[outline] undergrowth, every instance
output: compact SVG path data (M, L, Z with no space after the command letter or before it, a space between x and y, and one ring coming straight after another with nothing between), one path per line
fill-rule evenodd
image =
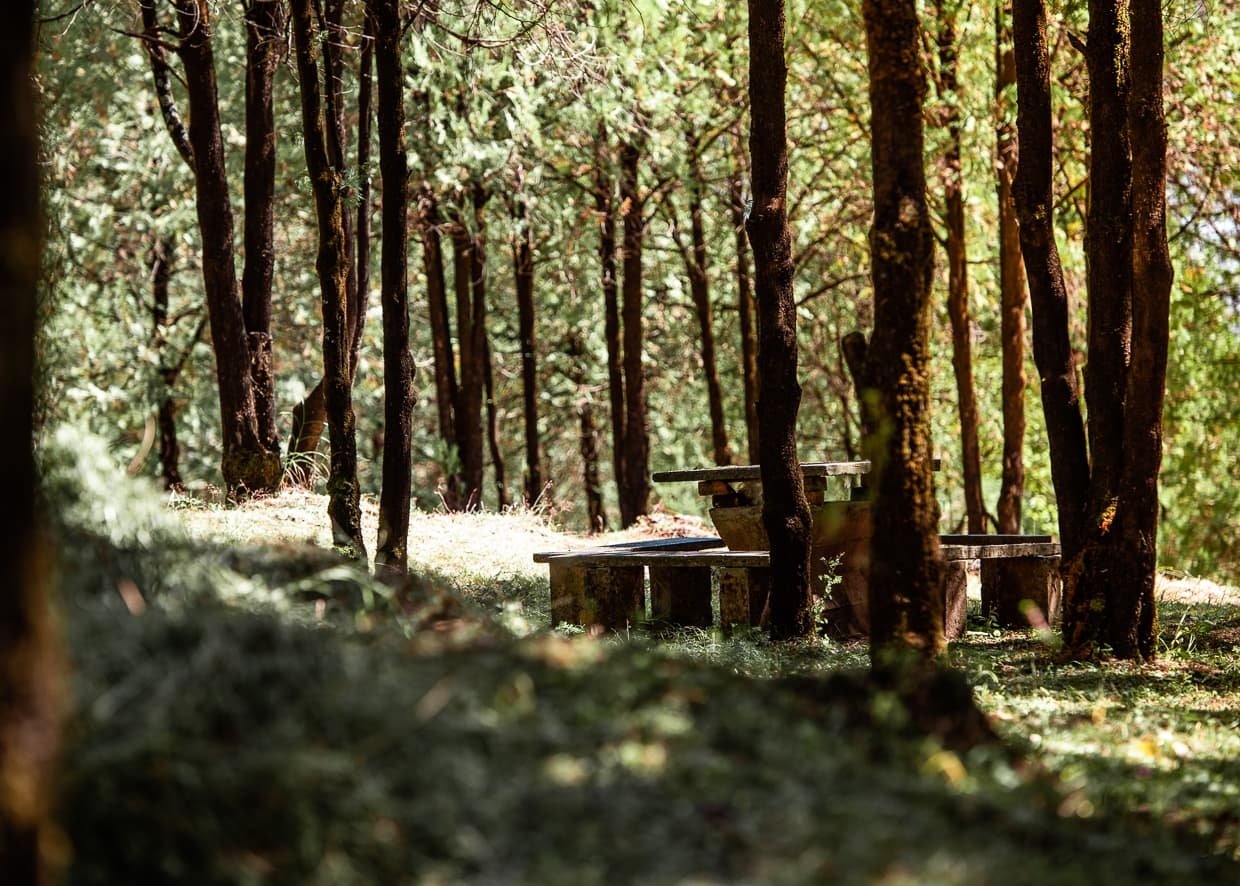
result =
M545 631L546 584L536 574L467 554L471 567L422 568L399 586L384 585L321 549L290 541L258 545L182 529L181 518L229 520L241 512L221 508L170 513L150 494L101 473L89 451L50 453L43 467L61 538L61 590L76 700L63 760L61 817L72 851L72 883L731 883L1045 883L1235 881L1235 728L1217 723L1235 716L1236 665L1214 629L1182 619L1163 618L1172 655L1162 671L1053 665L1034 642L975 623L952 657L1006 741L953 751L924 736L898 693L864 689L865 647L827 642L772 644L756 632L725 639L710 631L686 631L669 641L641 634L602 640ZM1175 746L1196 717L1199 738Z

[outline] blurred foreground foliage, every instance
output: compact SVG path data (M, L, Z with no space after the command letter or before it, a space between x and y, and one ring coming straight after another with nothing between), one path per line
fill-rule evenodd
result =
M154 493L110 472L90 438L64 435L44 452L45 489L59 536L61 590L76 701L63 762L61 819L72 847L71 883L602 883L625 882L1057 883L1235 881L1235 867L1154 821L1093 810L1079 790L1022 762L999 743L953 751L922 735L897 691L871 692L858 674L760 679L637 639L609 642L544 634L515 639L473 605L425 582L392 592L320 551L261 555L190 541Z

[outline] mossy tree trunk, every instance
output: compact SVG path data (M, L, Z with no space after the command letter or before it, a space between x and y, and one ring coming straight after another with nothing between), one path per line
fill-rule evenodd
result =
M374 37L377 72L379 154L383 194L382 212L381 299L383 326L384 398L384 450L376 560L378 568L399 575L406 571L412 468L413 361L409 350L408 257L408 164L405 140L405 117L403 101L401 50L403 21L398 0L367 0L368 27Z
M275 73L284 53L286 16L283 0L250 0L245 9L247 41L246 114L246 141L244 171L244 230L245 258L242 276L242 303L251 361L250 368L260 440L266 449L279 451L271 321L275 253L273 236L277 139L273 112L273 86Z
M178 52L184 67L190 113L187 128L176 109L171 87L172 73L164 55L155 0L143 0L141 11L146 47L164 120L177 148L195 176L197 217L202 243L202 265L208 316L215 355L223 440L222 475L228 489L255 492L275 491L283 476L277 440L262 428L255 385L272 390L269 331L251 339L238 287L233 241L234 221L228 187L217 90L210 10L206 0L176 0L173 5L178 23Z
M767 615L772 637L779 639L807 636L812 630L810 586L810 516L796 449L796 423L801 393L797 375L796 307L793 298L793 268L790 233L787 221L786 66L784 51L785 14L783 0L749 0L749 88L751 112L750 150L752 161L753 207L747 225L754 253L759 337L759 395L758 410L764 526L770 542L771 576Z
M959 43L955 0L940 0L935 4L938 21L937 41L939 65L937 83L943 108L943 124L947 131L947 144L943 158L944 211L946 227L946 249L948 264L948 290L947 309L952 330L952 361L957 391L960 432L960 452L968 533L985 532L985 513L982 487L978 415L972 365L972 323L969 305L969 290L962 157L962 123L958 90L958 61Z
M927 206L923 154L923 100L926 83L920 55L918 12L914 0L865 0L863 7L869 61L874 217L870 240L875 309L874 328L865 363L866 382L873 387L877 422L865 446L874 468L873 531L869 582L872 663L883 666L889 649L934 658L945 648L943 574L937 527L939 513L933 487L929 385L929 333L934 240Z
M1014 100L1015 66L1010 22L1011 4L1000 0L996 3L995 46L996 92L995 103L996 145L995 169L999 223L999 265L1001 320L1003 447L1000 489L996 506L997 532L1020 533L1024 479L1023 451L1026 425L1024 401L1025 395L1026 280L1021 256L1019 230L1013 194L1013 184L1018 164L1018 148L1012 114Z
M367 554L362 537L355 426L351 392L349 286L350 256L345 234L344 168L332 162L327 125L325 121L317 57L320 15L314 0L294 0L291 9L300 87L306 163L314 194L318 231L316 269L320 282L323 328L324 394L330 439L329 513L335 545L351 549L354 556L364 560Z
M1034 356L1041 382L1041 394L1049 444L1053 486L1056 495L1063 562L1069 563L1076 557L1083 534L1085 508L1084 499L1089 480L1089 466L1079 384L1069 333L1069 302L1055 237L1053 173L1054 154L1046 7L1043 0L1013 0L1013 38L1018 95L1018 132L1019 158L1014 186L1020 241L1031 297Z
M60 882L42 851L52 844L53 770L59 746L60 718L60 672L35 513L35 468L33 456L34 353L42 223L40 215L37 126L33 82L33 3L15 0L0 8L0 79L6 100L0 103L0 167L5 177L5 198L0 205L0 341L0 451L6 473L4 508L0 508L0 867L6 883L37 884Z

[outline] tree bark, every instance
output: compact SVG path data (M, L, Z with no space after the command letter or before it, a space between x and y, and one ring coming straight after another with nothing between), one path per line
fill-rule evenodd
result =
M247 36L246 131L244 182L245 207L244 226L245 259L242 277L242 307L250 353L250 373L253 386L259 437L265 449L279 451L271 324L272 288L275 260L273 237L276 158L276 136L273 107L273 84L275 72L283 55L285 18L283 0L250 0L245 11Z
M585 360L585 347L581 333L574 329L569 335L567 351L572 369L571 377L577 391L577 407L579 415L579 449L583 466L583 491L586 499L588 527L591 533L605 532L607 525L601 482L599 477L598 434L594 418L592 397L586 385Z
M1085 515L1085 497L1089 482L1089 466L1078 379L1069 336L1069 303L1054 231L1054 216L1052 115L1046 9L1043 0L1014 0L1013 25L1018 98L1018 134L1019 158L1014 186L1021 249L1028 279L1032 305L1034 355L1041 382L1041 394L1047 429L1053 482L1057 503L1062 563L1071 563L1080 551Z
M0 450L6 475L4 508L0 508L0 867L7 882L26 884L58 883L59 879L44 851L53 835L54 769L60 741L61 700L60 663L47 593L46 554L40 542L35 504L35 466L32 452L37 288L39 277L42 224L40 212L37 121L33 83L33 3L16 0L0 9L0 80L7 100L0 102L0 166L5 176L5 196L0 208L0 326Z
M1163 107L1163 29L1161 5L1157 0L1131 0L1132 82L1128 118L1132 149L1133 263L1132 328L1132 356L1127 382L1123 464L1120 485L1118 557L1119 573L1111 588L1110 646L1118 657L1146 659L1155 657L1157 636L1155 590L1159 506L1158 477L1162 455L1162 419L1168 355L1170 293L1173 277L1166 231L1167 127Z
M384 399L384 443L376 566L389 574L402 575L407 571L407 548L410 513L412 457L413 378L414 370L409 344L407 259L408 249L408 165L406 149L401 52L402 21L399 0L367 0L367 26L374 39L377 70L379 151L383 193L382 212L381 298L383 324Z
M1013 185L1018 159L1018 146L1009 108L1016 77L1010 23L1010 1L998 0L996 7L995 63L996 69L996 171L999 218L999 255L1001 303L1003 454L1000 490L996 508L998 533L1020 533L1024 477L1023 448L1026 425L1024 404L1026 380L1024 360L1026 284L1020 249L1020 236L1013 194Z
M324 119L316 54L319 32L312 0L294 0L291 8L300 86L306 162L314 193L318 230L316 269L320 281L323 321L324 393L330 440L329 512L335 545L352 549L353 555L364 561L367 553L361 533L360 492L358 485L355 421L352 405L350 353L351 333L348 305L351 256L345 236L345 214L343 195L343 166L333 163L328 123Z
M526 504L531 505L539 499L543 491L543 482L538 424L538 388L534 285L533 232L526 205L522 197L518 197L515 209L516 236L513 243L513 263L518 312L519 337L521 350L526 461L524 487Z
M955 6L941 0L935 4L939 20L938 42L940 87L945 108L944 121L949 136L944 159L944 189L947 255L949 278L947 308L952 330L952 361L956 385L961 436L961 457L968 532L974 534L985 532L985 512L982 487L978 416L972 366L972 326L969 307L966 232L963 189L962 150L962 129L958 90L958 42Z
M250 492L273 491L279 486L282 471L279 451L266 448L260 438L251 376L251 358L236 275L233 215L229 195L221 130L208 0L175 0L181 32L179 50L185 69L190 108L189 138L196 168L196 206L202 242L202 267L220 397L224 447L222 473L229 489L244 488Z
M933 237L927 204L923 159L922 105L926 79L921 64L917 10L913 0L865 0L863 7L869 62L872 156L875 216L870 238L875 306L874 329L867 354L866 375L877 390L881 424L866 446L876 474L869 583L872 665L883 668L890 650L913 653L926 659L936 656L945 648L943 574L937 527L939 513L933 487L928 370Z
M159 374L162 385L157 404L157 425L159 436L160 466L163 485L166 490L179 490L184 487L179 470L180 451L175 420L176 408L173 392L181 368L169 361L166 329L169 325L169 290L175 254L175 241L169 238L155 241L151 255L152 315L152 336L159 359Z
M796 450L796 422L801 393L797 377L796 309L793 297L793 266L786 205L787 165L785 97L787 71L784 50L785 17L783 0L749 0L749 90L751 110L750 152L752 160L753 208L748 221L748 234L754 249L757 305L760 335L759 363L760 383L758 408L761 476L763 487L763 523L770 541L771 579L767 608L771 636L778 639L806 636L812 631L810 588L810 515Z
M485 376L480 319L476 317L475 290L472 284L474 275L484 264L475 262L473 255L479 240L467 229L462 213L456 212L450 230L453 251L454 285L457 311L460 384L455 410L457 444L462 467L461 508L480 506L484 471L482 417Z
M648 511L650 488L648 469L649 446L643 357L644 337L642 278L643 262L642 250L645 230L644 203L639 187L638 174L641 147L636 141L628 140L620 148L620 193L624 226L622 302L624 392L624 476L620 497L621 522L627 528Z

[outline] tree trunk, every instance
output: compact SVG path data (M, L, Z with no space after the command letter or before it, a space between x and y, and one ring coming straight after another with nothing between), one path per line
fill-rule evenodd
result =
M601 482L599 478L598 434L594 418L592 397L586 383L586 375L584 367L585 347L581 333L577 330L571 330L567 345L567 353L570 359L572 381L575 385L580 424L579 437L579 450L583 465L583 489L586 500L589 532L596 533L606 531L607 525Z
M620 503L622 525L626 527L648 512L650 485L648 470L649 445L643 359L644 337L642 280L644 221L644 201L639 191L638 174L640 146L630 139L620 149L621 180L620 191L624 221L622 307L624 391L624 481L621 488Z
M737 169L729 180L731 213L735 240L737 296L741 344L741 367L746 419L748 460L752 464L760 464L759 433L757 406L759 382L758 375L758 335L755 307L749 268L749 243L747 231L743 173Z
M460 473L454 407L460 396L456 380L454 347L452 343L440 226L442 222L435 199L425 184L419 191L419 219L423 248L423 263L427 284L428 311L432 337L438 428L451 466L447 471L444 493L444 503L451 511L461 507L460 492L462 481Z
M600 121L596 138L594 180L595 204L600 226L599 252L604 302L604 330L608 359L608 386L612 434L613 468L619 499L623 501L626 487L625 402L620 316L616 267L616 227L613 195L614 183L609 171L609 146L605 125Z
M963 192L962 133L958 91L958 41L954 6L939 0L936 5L939 22L938 45L940 69L940 84L945 111L945 125L948 132L948 144L945 155L944 189L947 236L946 243L949 277L947 308L952 329L952 360L956 384L961 434L961 457L968 532L974 534L985 532L985 514L982 486L977 406L972 371L972 326L969 308L966 233Z
M175 241L170 238L156 241L151 254L152 316L152 338L160 361L159 374L162 384L157 403L157 425L159 436L160 463L163 485L166 490L179 490L184 487L179 471L180 446L178 442L175 418L176 409L173 392L180 368L169 363L166 329L169 324L169 290L175 254Z
M332 163L328 130L320 97L319 69L314 55L320 36L311 0L294 0L291 6L301 97L306 162L314 193L319 236L316 269L320 280L323 320L324 393L330 438L329 512L335 545L352 549L353 555L365 561L366 552L361 532L360 493L358 485L355 425L351 393L350 339L351 335L348 310L350 255L344 231L346 216L342 191L343 166Z
M543 482L538 425L538 390L534 287L533 244L533 231L524 199L519 197L515 212L515 220L518 230L513 245L514 276L517 301L522 370L526 467L524 481L525 500L528 506L538 501L543 491Z
M265 448L259 434L254 394L250 379L251 360L236 275L233 216L228 189L217 95L209 0L176 0L180 29L179 53L184 64L190 107L189 137L196 169L196 205L202 242L202 267L220 397L224 447L222 473L229 489L244 488L250 492L273 491L279 486L282 471L279 451Z
M506 487L506 469L499 436L497 407L494 396L494 380L492 355L489 338L485 338L483 347L484 359L485 401L487 421L487 433L489 450L492 462L497 493L497 510L502 511L511 504Z
M910 651L927 659L938 655L945 646L943 576L937 526L939 513L933 487L928 371L933 237L927 204L923 159L922 104L926 80L921 66L916 5L912 0L865 0L863 7L869 61L872 155L875 216L870 238L875 306L874 328L866 359L866 379L876 388L882 425L866 442L877 489L872 503L873 529L869 583L872 665L885 666L887 651Z
M1085 496L1089 481L1089 466L1080 401L1080 391L1069 335L1070 308L1054 231L1054 216L1052 115L1046 9L1043 0L1014 0L1013 22L1018 101L1018 136L1019 154L1014 191L1021 248L1029 284L1032 306L1034 355L1041 382L1041 395L1047 430L1053 482L1057 503L1062 562L1069 565L1079 553L1084 530Z
M322 44L325 113L325 151L334 168L343 171L346 167L348 128L345 115L343 83L343 51L347 43L347 30L343 23L344 0L328 0L325 17L319 0L314 0L316 23L322 22L328 36ZM359 285L358 251L352 217L348 212L342 211L341 231L347 263L345 279L346 303L346 327L349 331L347 350L351 386L356 370L365 320L365 289ZM324 380L320 379L309 395L293 409L293 429L289 446L290 456L309 456L317 452L324 427L329 425ZM315 464L311 457L302 457L290 471L290 480L308 486L314 480ZM359 129L369 127L369 86L359 88ZM359 215L370 212L368 194L362 193L357 198ZM342 198L346 204L354 199L342 185ZM367 70L369 60L364 50L361 65Z
M408 295L407 288L408 220L407 163L401 53L402 17L398 0L367 0L367 26L374 39L377 70L379 150L383 192L382 215L381 298L383 325L384 397L384 447L376 563L378 569L400 576L406 572L412 472L413 361L409 348ZM364 140L359 137L359 156Z
M1080 557L1065 573L1063 593L1063 627L1067 654L1074 658L1096 658L1111 639L1112 589L1124 567L1115 518L1123 459L1125 397L1132 328L1132 228L1131 155L1127 129L1129 81L1128 6L1109 0L1091 0L1086 60L1090 79L1090 201L1086 237L1089 302L1088 360L1084 371L1090 465L1085 531Z
M461 507L482 506L482 477L485 467L482 457L482 400L486 383L486 355L484 349L486 337L486 281L474 278L486 274L486 257L474 255L482 246L482 235L467 228L463 213L457 212L451 227L451 241L453 245L453 285L456 292L456 338L460 352L460 386L454 412L456 419L456 440L461 462Z
M373 76L375 38L367 18L363 31L358 71L358 139L356 163L358 186L356 217L355 255L356 297L353 318L353 334L350 352L351 373L356 377L368 303L371 263L372 209L371 178L370 174L372 122L375 110ZM404 206L408 208L407 175L406 171ZM408 222L406 218L404 238L408 243Z
M752 159L753 209L748 220L748 233L754 250L757 305L760 335L759 362L760 384L758 409L764 526L770 542L771 578L767 608L771 636L778 639L806 636L813 630L810 591L810 515L796 450L796 422L801 393L797 377L796 309L793 297L793 266L786 210L787 166L785 99L787 72L784 50L784 0L749 0L749 90L751 110L750 154Z
M0 80L7 100L0 102L0 166L6 178L5 200L0 201L0 273L0 427L0 454L6 475L4 508L0 508L0 867L7 883L48 884L60 881L44 851L52 845L54 792L53 773L58 752L63 691L58 677L61 669L47 593L46 554L39 542L35 506L35 466L32 452L37 288L39 276L42 223L40 215L37 120L33 82L33 3L17 0L0 9Z
M1132 325L1133 350L1127 383L1123 467L1120 481L1119 536L1117 542L1119 574L1111 586L1109 643L1119 657L1149 659L1155 655L1157 637L1155 591L1158 519L1158 477L1162 454L1162 416L1168 355L1170 291L1173 277L1166 232L1167 127L1163 109L1163 29L1161 5L1157 0L1133 0L1131 7L1132 83L1128 120L1132 146L1133 266Z
M245 259L242 278L243 311L250 352L250 374L253 386L259 437L265 449L279 451L271 326L272 288L275 260L273 236L276 159L276 136L273 107L273 80L283 54L285 18L284 0L250 0L245 11L247 36L246 133L244 184L245 205L244 228Z
M1026 423L1024 405L1026 378L1024 366L1026 283L1020 252L1020 237L1013 195L1013 185L1018 159L1018 148L1009 108L1016 77L1010 24L1010 1L999 0L996 6L996 169L999 218L999 256L1001 292L1002 408L1004 423L1001 485L997 506L997 532L1019 534L1024 486L1023 447Z
M708 279L708 258L705 229L703 219L702 194L704 187L697 137L690 133L688 139L690 178L688 184L692 249L686 260L691 292L699 325L701 347L700 352L707 389L715 464L728 466L732 461L725 420L722 391L717 365L714 329Z

